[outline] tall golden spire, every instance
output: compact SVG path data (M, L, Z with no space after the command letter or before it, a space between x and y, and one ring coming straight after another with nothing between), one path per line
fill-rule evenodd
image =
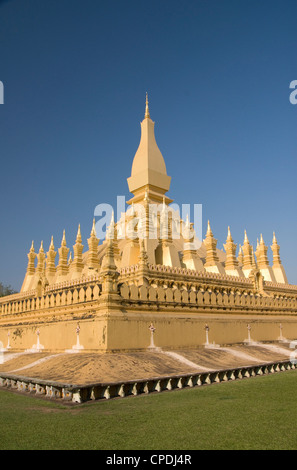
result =
M276 235L275 237L275 232L273 232L273 238L271 248L273 255L273 265L274 267L278 267L281 266L281 261L279 253L280 247L277 242Z
M114 256L114 238L107 238L106 243L107 241L106 251L105 255L102 260L101 270L102 280L102 294L101 300L111 303L114 301L119 300L120 298L117 291L118 289L117 281L119 274L115 263Z
M46 266L46 272L47 276L49 276L54 275L56 271L55 263L55 259L57 252L56 254L54 245L53 241L53 237L52 235L49 249L48 253L47 251Z
M206 250L206 257L204 267L206 271L219 273L221 274L225 274L224 268L219 260L216 247L217 247L217 241L214 237L210 226L210 222L208 221L207 231L206 236L203 242Z
M237 259L240 265L243 265L243 256L242 247L243 246L239 245L239 250Z
M145 114L145 118L150 118L149 107L148 94L146 91L146 101Z
M91 232L90 237L88 240L89 249L87 259L87 264L88 268L94 269L98 269L99 268L99 264L98 249L99 239L97 238L95 226L95 218L94 218Z
M140 249L139 259L139 263L143 266L148 264L148 256L145 248L145 244L144 239L140 239L139 241Z
M29 252L27 256L28 256L28 260L27 273L29 275L33 275L35 272L35 259L37 255L36 254L34 248L34 242L32 241L31 247Z
M73 251L74 255L73 259L71 263L71 267L70 271L72 272L81 273L83 269L83 266L82 253L84 245L82 243L80 224L79 223L76 239L75 245L73 245Z
M210 222L208 219L208 223L206 236L213 237L213 234L210 226Z
M37 254L38 261L37 265L36 272L40 274L44 274L45 268L45 254L43 246L43 241L41 241L41 243L38 255Z
M68 266L68 258L69 248L67 248L65 232L65 229L63 232L62 242L61 240L61 246L58 251L59 253L59 262L57 268L57 273L60 277L61 276L68 274L69 267Z
M226 252L225 270L233 270L238 268L238 261L236 257L236 252L237 244L235 244L232 238L230 228L228 225L228 233L227 237L226 242L224 245L224 248Z
M267 255L267 247L264 242L262 234L261 233L259 246L257 252L258 267L261 269L266 268L269 266L269 263Z
M252 254L251 252L252 256L252 263L253 269L256 269L257 268L257 264L254 251L253 246L251 248Z
M112 209L112 214L110 224L107 230L106 235L106 240L112 237L114 241L113 244L114 259L117 261L121 261L120 250L118 244L118 229L114 219L114 212Z
M145 117L141 123L141 136L139 145L134 157L131 171L131 175L128 179L128 184L130 192L135 196L127 203L132 203L132 201L136 203L140 202L144 200L145 191L147 191L149 198L156 202L161 203L164 195L169 190L171 178L168 176L164 159L155 139L154 123L150 117L148 102L148 96L146 95ZM167 204L173 201L166 196Z
M185 223L182 222L181 228L184 243L182 261L186 268L198 271L203 271L203 263L201 259L197 254L197 248L195 242L195 233L192 222L190 222L188 214L187 214ZM171 217L171 232L172 230L172 225L174 222Z
M283 265L282 265L279 253L280 247L277 242L277 240L274 232L273 234L273 238L271 248L273 255L273 264L272 268L275 278L276 282L287 284L288 284L288 282L286 274Z
M106 251L105 255L102 260L101 271L103 273L108 273L108 271L116 271L116 266L114 258L114 242L113 238L107 238Z
M250 270L253 268L252 257L252 248L250 244L248 239L246 229L245 231L244 242L242 246L243 256L243 270Z
M95 218L93 218L93 223L91 232L91 236L95 236L95 237L97 236L96 232L95 223Z
M81 232L80 223L78 226L78 230L76 239L76 243L81 243L82 241Z
M206 262L204 266L206 267L211 266L215 266L217 262L219 262L218 256L216 251L217 241L214 237L211 229L209 220L208 219L208 224L206 236L204 243L206 250Z

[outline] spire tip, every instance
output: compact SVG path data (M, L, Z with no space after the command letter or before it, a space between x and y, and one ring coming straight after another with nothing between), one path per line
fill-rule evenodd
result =
M148 94L146 91L146 101L145 114L145 118L150 118L149 107Z

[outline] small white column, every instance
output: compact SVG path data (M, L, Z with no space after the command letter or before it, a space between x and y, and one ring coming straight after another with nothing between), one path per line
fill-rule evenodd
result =
M80 335L80 327L78 323L76 329L77 340L75 345L71 347L73 348L68 350L65 350L65 352L72 353L78 352L84 349L84 346L80 344L79 333Z
M206 324L204 328L205 329L206 337L206 341L205 346L209 346L209 329L210 329L208 325Z
M256 345L259 343L256 341L252 340L251 335L251 329L252 329L250 324L247 325L248 335L248 339L246 339L244 340L244 344L249 345Z
M153 348L155 348L154 341L154 333L156 329L153 324L152 322L149 327L150 333L151 333L150 340L150 344L149 348L155 349Z
M10 333L8 330L7 337L8 335L8 340L6 349L8 350L11 349L10 342Z
M153 324L152 322L149 327L150 333L150 346L148 348L149 351L156 352L162 352L162 349L160 347L156 347L154 343L154 334L156 329Z

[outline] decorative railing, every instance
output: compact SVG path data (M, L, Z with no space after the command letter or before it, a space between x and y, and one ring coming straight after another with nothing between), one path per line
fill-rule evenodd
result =
M165 307L169 305L197 308L205 307L221 309L243 309L250 310L257 309L284 312L292 311L297 313L297 299L285 296L271 297L248 293L232 293L197 290L190 290L174 287L168 287L138 286L134 284L130 285L124 283L120 285L120 294L122 299L122 303L142 303L145 308L145 304L157 304ZM36 291L32 297L15 298L13 300L0 303L0 311L2 319L8 315L21 314L27 312L67 306L99 300L101 288L99 284L92 279L87 281L84 285L69 285L60 290L53 290L49 289L40 297L36 297Z
M291 309L297 311L297 298L275 298L258 295L248 294L239 294L203 291L199 291L174 288L167 288L161 287L129 285L125 283L121 285L120 292L124 301L132 303L136 302L167 304L176 304L181 305L223 308L230 307L228 308L241 307L248 308Z
M49 289L40 297L36 297L36 291L34 291L32 297L23 296L9 301L5 297L0 305L0 313L2 317L6 315L15 314L19 314L31 311L71 305L76 304L94 301L99 299L101 288L99 284L93 280L82 284L80 282L76 288L74 283L66 287L66 285L62 291Z
M271 290L271 295L256 293L253 288L253 284L251 280L213 273L195 271L183 268L175 268L159 265L149 265L149 274L165 273L164 282L152 281L150 286L136 286L137 274L139 270L139 264L120 269L119 286L123 303L156 303L160 305L176 305L193 307L228 308L244 308L251 311L255 309L281 311L278 313L289 311L297 312L297 286L287 286L265 282L264 286ZM1 317L33 311L66 306L99 300L101 287L100 283L101 275L95 274L88 277L66 281L46 286L40 297L36 290L11 295L0 299L0 313ZM180 279L174 279L174 275L179 275ZM190 281L185 280L190 275ZM226 282L222 284L216 281Z
M46 293L59 290L72 288L74 287L88 285L86 284L97 282L101 279L99 274L96 275L91 276L84 278L80 278L72 280L65 281L46 286L45 290L45 294Z
M265 287L277 290L291 291L295 291L294 292L296 296L297 290L297 286L295 285L288 284L276 283L269 281L265 281L264 286L265 284Z
M8 374L4 373L0 373L0 387L7 389L13 389L18 391L47 397L53 399L70 401L74 403L80 403L92 400L106 400L114 398L121 398L129 396L146 395L152 393L179 389L190 388L243 379L251 377L260 376L296 369L294 364L289 361L280 361L271 363L219 370L213 371L148 378L144 379L92 384L70 384Z
M225 274L220 274L211 272L203 271L197 271L185 268L177 267L173 267L162 265L149 264L148 269L150 274L157 273L162 273L170 275L177 275L185 277L190 277L201 280L207 280L212 279L220 281L224 281L235 282L252 286L253 284L251 280L246 278L238 277ZM139 264L124 267L119 269L120 275L123 276L131 274L136 274L139 270Z

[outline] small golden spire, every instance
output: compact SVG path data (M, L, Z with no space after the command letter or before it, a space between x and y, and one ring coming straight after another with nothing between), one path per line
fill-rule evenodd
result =
M235 244L232 238L231 233L230 226L228 226L228 233L226 241L227 242L223 245L226 252L225 269L230 270L236 270L238 267L238 261L236 257L236 252L237 244Z
M240 264L243 265L243 254L242 247L243 246L239 245L239 250L237 259Z
M51 238L50 246L49 244L49 249L47 253L46 264L46 275L50 277L56 273L55 259L56 255L53 239L53 235Z
M110 223L107 229L106 234L106 239L113 238L116 236L115 229L114 212L112 209L112 213Z
M34 248L34 243L32 240L32 244L29 252L27 256L28 256L28 263L27 270L27 274L31 275L35 273L35 259L37 255L36 254Z
M51 242L50 243L49 250L54 250L54 247L53 236L51 236Z
M257 253L257 257L258 265L259 269L267 269L269 266L269 262L267 256L267 251L268 247L265 245L264 240L262 234L260 236L259 248L258 246Z
M43 241L41 241L41 243L38 255L37 256L38 261L37 265L36 272L40 274L44 273L45 267L45 255L43 245Z
M252 265L255 270L257 267L255 256L254 250L252 245L251 249L252 253Z
M243 269L245 270L249 270L253 269L252 251L252 247L250 244L248 239L246 229L244 232L244 242L242 246L243 258Z
M276 267L280 267L282 263L281 264L280 254L279 256L280 247L277 242L276 235L275 237L275 232L273 232L273 238L272 242L271 249L273 253L273 266Z
M80 243L82 242L81 231L80 225L79 223L78 228L76 240L76 243Z
M217 240L214 237L211 229L209 220L208 219L208 224L206 236L204 240L204 244L206 249L206 252L205 267L214 266L216 266L219 261L217 254L216 248L217 244Z
M213 236L213 235L210 225L210 221L208 220L207 232L206 235Z
M63 235L61 243L61 246L66 246L66 242L65 229L63 231Z
M75 243L73 246L73 256L72 258L72 253L70 250L70 255L68 261L68 266L70 267L71 272L75 274L75 277L79 275L82 272L83 268L82 253L84 246L82 243L81 230L80 224L79 224Z
M58 276L63 276L67 274L68 274L69 270L68 269L68 264L67 260L68 258L69 248L67 248L65 232L65 230L63 230L63 237L61 242L61 246L58 250L59 254L59 260L57 268L57 272Z
M96 232L95 223L95 219L94 217L93 222L91 233L91 236L95 236L96 238Z
M145 114L145 118L150 118L149 107L148 97L148 93L146 91L146 101Z

